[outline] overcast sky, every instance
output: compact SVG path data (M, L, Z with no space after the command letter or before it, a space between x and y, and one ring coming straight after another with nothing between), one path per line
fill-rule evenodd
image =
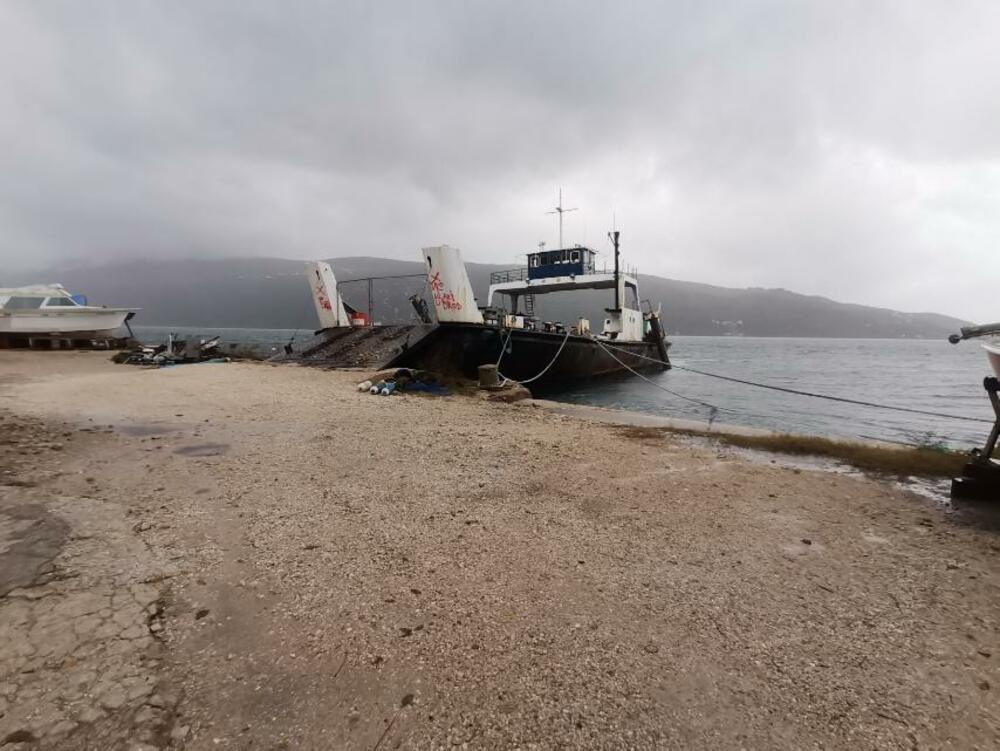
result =
M139 257L277 256L303 258L365 254L416 260L423 245L446 243L459 246L468 260L511 264L541 241L557 245L557 222L547 214L562 186L567 201L565 240L607 248L604 238L615 213L627 258L648 273L723 285L775 287L912 311L934 310L976 320L1000 319L1000 2L841 1L833 2L404 2L185 2L1 0L0 13L0 271Z

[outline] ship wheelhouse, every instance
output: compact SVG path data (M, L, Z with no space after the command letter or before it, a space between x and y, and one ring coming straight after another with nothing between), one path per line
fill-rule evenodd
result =
M540 251L528 254L528 279L540 279L591 274L595 272L595 251L582 246L577 246L573 248Z

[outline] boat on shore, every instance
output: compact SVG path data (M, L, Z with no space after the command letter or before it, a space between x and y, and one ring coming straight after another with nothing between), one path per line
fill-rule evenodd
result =
M51 346L58 342L68 342L73 346L97 340L108 340L135 315L136 309L90 306L83 295L73 295L60 284L0 289L0 347L14 347L35 346L43 342Z
M983 325L962 327L959 333L947 337L952 344L957 344L963 340L990 337L982 345L995 376L984 378L983 383L995 415L995 422L983 447L972 450L968 462L964 465L961 476L952 480L951 495L955 498L976 498L994 500L1000 499L1000 456L995 456L1000 445L1000 322Z
M986 352L992 367L998 378L1000 378L1000 339L998 339L992 343L985 343L982 345Z
M990 365L996 376L1000 379L1000 322L990 324L962 327L959 334L949 336L949 340L953 345L968 339L990 337L989 341L985 341L981 345L985 351Z
M610 234L616 252L613 271L598 271L593 250L582 246L528 253L526 267L492 274L485 307L478 307L459 250L448 246L423 248L428 283L438 322L436 329L396 357L389 365L455 373L474 379L481 365L496 365L500 379L545 387L557 387L568 382L616 374L669 368L668 346L657 309L641 310L637 276L621 269L617 232ZM544 321L534 316L535 296L557 292L612 289L614 302L607 308L600 332L591 331L590 321L582 317L572 322Z
M668 349L658 310L647 302L643 311L636 274L621 267L618 232L610 233L615 252L613 270L597 270L594 250L581 246L529 253L526 267L492 273L485 306L478 305L459 249L444 245L422 249L427 284L437 321L433 320L426 302L410 298L423 324L385 327L359 324L342 301L332 268L325 262L309 263L307 274L321 327L316 340L300 355L304 360L332 367L345 364L381 368L411 368L476 380L480 366L495 365L499 379L552 389L576 380L670 368ZM581 317L569 323L542 320L535 315L535 298L540 295L583 290L608 290L614 293L599 331L592 331L589 319Z

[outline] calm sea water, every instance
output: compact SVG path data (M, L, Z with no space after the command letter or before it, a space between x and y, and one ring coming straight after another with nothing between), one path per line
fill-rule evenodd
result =
M737 378L849 398L992 420L992 410L982 386L983 377L990 374L983 350L973 341L954 346L943 340L872 340L711 337L672 337L671 360L676 364ZM963 449L982 444L989 429L987 424L888 411L759 389L673 369L647 376L672 391L719 407L716 421L795 433L885 440L915 444L938 443ZM639 411L666 416L707 420L709 409L668 394L639 379L630 377L593 381L544 396L563 401ZM162 341L170 330L187 337L221 335L224 343L254 344L263 352L277 351L294 336L301 343L313 335L309 330L134 327L138 338L151 342Z
M981 382L991 372L983 350L972 341L955 346L943 340L874 340L713 337L672 337L670 356L674 364L746 380L860 400L991 420L993 412ZM868 438L917 444L938 443L960 448L982 445L990 426L980 423L895 412L760 389L674 369L649 376L651 380L685 396L718 406L718 421L788 432L852 438ZM696 419L707 419L708 409L661 392L636 377L578 386L558 395L560 400Z

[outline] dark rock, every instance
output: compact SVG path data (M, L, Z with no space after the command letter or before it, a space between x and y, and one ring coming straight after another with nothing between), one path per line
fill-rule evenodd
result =
M532 399L532 394L528 389L520 385L508 385L499 390L490 392L487 398L490 402L513 403L526 399Z
M24 729L19 729L8 734L4 739L0 746L9 744L22 743L31 743L35 740L35 736L28 730Z
M195 620L199 620L209 615L210 611L208 608L203 608L198 610L195 614Z
M174 453L179 455L197 457L208 457L221 455L227 452L229 448L229 444L217 443L205 443L203 444L196 444L179 447L174 450Z

